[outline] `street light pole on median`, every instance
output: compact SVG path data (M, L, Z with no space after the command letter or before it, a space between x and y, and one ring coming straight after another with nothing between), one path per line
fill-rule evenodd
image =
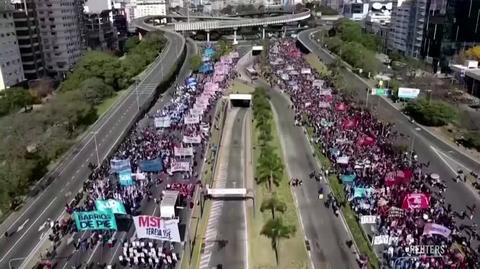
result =
M137 79L135 82L135 91L136 97L137 109L139 112L140 108L139 99L138 88L139 82Z

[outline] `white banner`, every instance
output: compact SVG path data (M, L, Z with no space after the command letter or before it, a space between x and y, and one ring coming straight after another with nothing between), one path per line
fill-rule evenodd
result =
M191 108L189 112L189 114L193 116L198 117L202 116L204 111L203 109L193 108Z
M329 89L324 89L319 91L319 95L325 95L323 96L327 95L331 95L332 93L333 92Z
M172 173L177 172L183 172L190 171L190 164L191 163L187 162L174 161L171 166L170 172Z
M375 215L364 215L360 217L360 223L363 224L375 224L376 222L377 216Z
M337 157L336 162L342 164L348 164L349 160L349 157L347 156L340 156L342 157Z
M200 135L195 135L197 136L183 136L183 143L193 144L197 144L201 143L201 139Z
M375 236L373 239L373 245L391 245L394 243L398 242L399 237L392 236L386 235L378 235L380 236Z
M187 124L196 124L200 122L200 120L198 116L188 115L186 115L184 119L184 123Z
M309 68L302 68L301 70L301 74L311 74L311 69Z
M182 147L174 147L174 155L177 156L193 156L193 148L191 147L186 148Z
M133 217L136 233L138 238L146 238L150 239L166 241L175 242L181 242L178 226L178 219L165 220L158 217L145 215L141 215Z
M166 128L170 127L171 123L171 120L169 116L165 116L167 117L157 117L154 119L154 123L156 128Z

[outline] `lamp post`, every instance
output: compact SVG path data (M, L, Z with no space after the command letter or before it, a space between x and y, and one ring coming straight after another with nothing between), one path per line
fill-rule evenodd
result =
M135 80L135 90L134 88L136 96L137 109L138 111L140 110L139 97L138 90L139 80Z

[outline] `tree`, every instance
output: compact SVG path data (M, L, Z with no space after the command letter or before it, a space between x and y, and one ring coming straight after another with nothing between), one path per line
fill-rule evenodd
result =
M269 219L263 226L261 231L261 235L268 237L271 241L271 245L273 250L274 250L277 264L278 266L279 260L278 251L281 238L282 239L287 239L294 235L296 231L296 227L292 225L285 225L282 218L277 218L275 219Z
M80 86L80 90L83 96L87 102L94 105L98 105L102 103L105 99L114 95L115 93L112 87L108 85L101 79L97 77L92 77L82 82Z
M13 87L13 88L6 89L0 92L0 116L3 116L13 112L17 112L21 108L27 109L27 107L33 104L33 98L29 91L22 88Z
M273 185L278 186L283 178L284 173L284 169L282 160L274 150L272 146L268 143L263 145L261 150L256 169L257 173L257 183L268 183L268 188L271 192Z
M136 47L140 42L138 36L132 36L127 39L124 46L124 51L127 53Z
M445 102L422 99L409 103L405 106L404 111L405 113L413 118L421 124L429 126L442 126L447 124L453 121L456 117L456 113L455 109Z
M272 217L274 220L275 218L275 212L279 212L283 213L287 210L287 205L277 197L276 193L273 193L272 196L262 201L261 207L260 209L262 213L266 210L267 210L271 211Z
M202 64L202 57L198 54L194 54L190 59L190 67L191 67L193 71L197 72L200 68Z
M233 9L232 5L228 5L224 7L221 11L222 14L230 15L233 14Z

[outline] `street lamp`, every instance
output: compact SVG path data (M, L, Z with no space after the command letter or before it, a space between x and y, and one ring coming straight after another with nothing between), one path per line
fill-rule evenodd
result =
M140 110L139 97L138 90L139 80L135 80L135 89L134 89L136 96L137 109L138 111Z

